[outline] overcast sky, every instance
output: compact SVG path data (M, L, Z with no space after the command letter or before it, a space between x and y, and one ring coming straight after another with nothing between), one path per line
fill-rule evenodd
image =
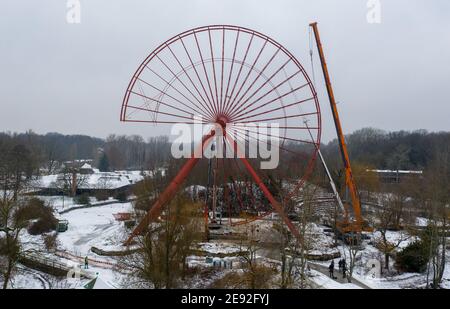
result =
M386 130L404 130L426 129L431 131L450 130L450 0L381 0L381 24L367 23L367 0L181 0L81 0L81 24L69 24L66 20L66 0L1 0L0 6L0 131L23 131L31 129L38 133L57 132L68 134L83 134L104 137L111 133L149 135L168 134L167 128L163 129L146 124L120 123L119 118L122 99L130 78L143 59L158 45L172 36L190 28L211 24L233 24L257 30L275 39L293 53L310 73L308 25L311 21L318 21L344 130L348 133L363 127L374 127ZM317 69L317 80L323 118L323 140L327 141L336 137L321 74Z

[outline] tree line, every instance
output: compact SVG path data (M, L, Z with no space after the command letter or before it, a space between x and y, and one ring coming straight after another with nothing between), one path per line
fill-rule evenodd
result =
M56 172L64 162L75 160L92 160L94 165L105 170L134 169L151 169L164 165L167 160L170 149L168 137L164 136L151 137L146 140L142 137L137 135L128 136L122 135L111 135L104 139L82 135L64 135L57 133L37 134L32 131L28 131L24 133L14 133L6 132L0 133L0 153L2 157L2 162L6 164L7 159L16 157L15 152L21 153L18 159L26 157L22 170L26 169L27 175L47 173L51 174Z
M432 161L440 154L446 151L450 144L450 132L442 132L432 133L425 130L387 132L379 129L369 128L363 128L352 133L346 136L346 141L351 161L375 167L378 169L401 170L422 170L429 166ZM336 139L322 146L321 149L328 163L332 165L337 165L337 161L341 160L339 153L339 147L337 139Z

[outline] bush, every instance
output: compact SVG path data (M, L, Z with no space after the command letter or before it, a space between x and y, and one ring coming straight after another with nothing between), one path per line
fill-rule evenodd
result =
M74 198L74 202L77 204L84 205L88 205L90 203L90 199L88 194L86 193L82 193L84 194L79 195Z
M150 198L138 198L134 203L134 208L137 210L139 210L147 212L152 206L155 203L156 199Z
M49 232L56 229L57 221L53 214L53 210L51 206L47 205L41 200L37 198L30 198L32 199L25 200L23 204L18 208L14 215L16 221L25 223L32 220L34 221L28 226L28 232L33 235L36 235L44 233Z
M109 199L109 193L105 190L101 190L97 192L96 191L95 197L97 200L98 201L104 201Z
M43 237L44 244L47 251L51 251L56 249L58 245L57 236L56 232L52 234L45 234L41 237Z
M124 191L122 191L118 192L115 196L115 198L119 201L124 202L128 201L128 192Z
M37 198L32 198L28 200L22 205L22 206L18 208L14 215L16 220L19 222L26 221L34 219L38 219L41 217L42 213L46 211L44 208L46 207L45 202Z
M429 260L429 254L428 250L429 246L423 241L417 241L410 244L397 254L396 261L396 267L400 270L406 272L414 272L421 273L425 271Z
M52 208L48 206L44 206L38 219L30 225L28 229L28 233L32 235L38 235L56 230L57 224L58 224L58 220L54 217Z

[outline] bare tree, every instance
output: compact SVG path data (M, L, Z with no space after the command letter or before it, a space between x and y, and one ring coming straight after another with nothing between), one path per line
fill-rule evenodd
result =
M361 234L359 233L351 232L343 237L346 238L343 240L344 246L344 260L349 260L348 269L346 276L348 282L351 283L353 278L354 269L360 253L362 248L361 245Z
M398 238L394 240L388 239L388 232L392 229L398 229L400 222L401 216L399 216L399 198L394 194L383 198L382 207L376 209L374 221L376 230L380 233L380 237L376 238L375 241L378 248L384 255L384 265L386 270L389 270L389 265L390 257L395 250L405 241L409 239L410 235L402 230Z
M445 151L435 152L435 157L425 174L425 187L426 201L425 205L428 210L428 214L429 224L428 228L430 232L428 239L430 251L430 260L427 273L427 286L430 275L432 276L432 287L435 288L439 287L443 279L446 262L447 233L449 228L448 221L450 214L450 149L447 144Z
M32 153L23 145L0 145L0 227L0 271L3 282L3 288L6 289L13 275L14 270L18 261L20 252L20 243L19 236L22 229L26 227L26 220L20 215L24 213L19 211L22 206L22 201L18 197L27 187L32 175L33 169Z
M174 288L180 285L186 273L186 260L194 244L201 239L201 230L199 226L201 223L201 212L198 204L191 204L185 197L177 196L168 206L161 216L163 221L152 223L149 227L145 234L137 238L138 242L138 251L131 255L121 258L119 262L123 269L129 269L129 278L135 286L139 286L159 288Z
M261 239L261 234L260 227L255 224L250 224L246 226L245 237L241 237L240 242L240 249L239 257L240 257L244 272L239 281L239 286L242 288L258 289L265 288L270 288L275 270L272 268L265 265L260 261L258 253L262 250Z
M56 181L53 185L58 189L64 192L68 192L71 197L75 196L78 189L79 188L86 185L88 183L89 175L80 174L78 168L74 166L66 166L61 172L58 176Z
M290 216L295 216L295 220L300 237L300 239L295 238L287 228L281 219L274 227L280 237L281 274L280 288L292 288L297 284L295 274L298 273L300 277L299 285L301 289L306 287L307 276L306 272L307 268L308 255L312 247L314 240L312 236L312 226L314 211L314 202L316 187L307 184L299 194L301 203L297 205L292 205L283 208L291 210Z

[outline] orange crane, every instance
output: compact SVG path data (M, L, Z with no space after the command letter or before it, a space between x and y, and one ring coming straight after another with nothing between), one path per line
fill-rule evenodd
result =
M333 90L323 50L317 25L317 21L309 25L313 30L321 62L322 69L325 81L336 130L338 138L340 150L345 170L345 183L350 193L351 197L353 213L353 219L350 219L349 214L349 207L347 203L345 203L345 209L344 220L340 222L337 222L337 227L342 233L353 232L361 232L363 229L363 221L361 213L361 204L356 184L353 176L346 144L341 124Z

